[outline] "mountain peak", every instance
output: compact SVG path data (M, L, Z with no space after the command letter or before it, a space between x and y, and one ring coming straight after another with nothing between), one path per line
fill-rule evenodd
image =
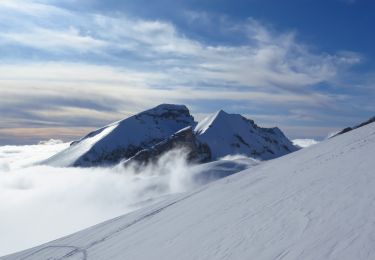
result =
M205 118L200 122L197 125L195 129L195 131L197 134L201 134L208 130L214 123L224 120L229 114L222 110L220 110L215 113Z
M221 128L225 129L229 127L235 121L249 121L253 122L253 121L246 118L239 114L230 114L224 111L225 110L220 110L215 113L205 118L200 122L196 125L195 132L198 134L202 134L212 127L217 128Z
M155 107L145 111L143 112L151 111L155 111L155 112L159 111L163 111L167 110L168 111L172 110L181 111L189 112L189 110L185 105L177 104L172 104L164 103L159 105L158 105Z
M221 109L220 110L216 112L216 117L225 116L230 115L228 113Z
M253 120L248 119L239 114L229 114L222 110L219 110L218 112L204 119L196 126L195 131L200 141L209 145L211 149L213 160L231 154L240 154L261 159L269 159L278 157L296 150L296 148L291 142L278 128L263 128L256 125Z
M185 105L169 104L161 104L157 106L148 110L142 112L134 116L135 118L146 115L154 117L175 118L183 117L187 117L193 120L194 121L193 117L190 115L190 111L189 110Z
M181 129L195 124L194 119L185 105L166 104L162 104L150 109L142 112L130 117L106 126L98 130L93 131L78 141L75 141L70 147L45 161L46 164L58 166L90 166L112 164L117 163L121 160L129 158L133 156L138 152L144 149L147 149L166 139Z

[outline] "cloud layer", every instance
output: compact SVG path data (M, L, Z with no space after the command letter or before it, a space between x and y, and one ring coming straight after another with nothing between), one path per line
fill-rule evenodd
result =
M183 155L177 151L166 155L156 164L143 168L141 172L135 170L131 168L125 169L121 167L80 169L76 168L56 168L45 166L35 166L31 164L52 155L68 145L48 142L40 145L24 146L8 146L0 147L0 198L2 202L0 208L0 231L2 235L0 239L0 256L9 253L24 249L63 236L136 209L156 201L165 195L188 190L194 187L191 178L194 174L194 170L187 166Z
M104 168L58 168L37 164L41 161L66 148L69 144L56 140L47 140L37 145L21 146L0 146L0 256L13 252L25 249L72 233L111 218L127 213L156 202L172 194L189 191L209 182L257 164L257 161L237 156L224 158L222 161L199 165L192 165L187 163L185 150L173 150L163 155L156 163L145 165L128 165L126 168L120 165Z

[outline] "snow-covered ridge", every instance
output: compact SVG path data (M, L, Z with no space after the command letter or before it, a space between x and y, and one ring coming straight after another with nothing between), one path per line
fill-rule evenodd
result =
M111 164L116 163L123 159L131 157L141 150L149 148L167 138L177 131L188 126L194 125L194 119L185 105L177 105L163 104L154 108L109 125L90 133L78 141L73 142L71 146L66 150L56 155L44 162L45 164L60 166L90 166Z
M252 121L240 115L227 113L221 110L212 116L210 116L197 124L185 105L162 104L156 107L96 130L77 141L73 142L69 148L50 158L43 163L55 166L94 166L112 164L131 158L141 151L146 150L140 158L145 155L160 154L152 152L158 150L154 147L177 147L176 141L173 145L165 146L160 145L182 129L188 127L195 128L193 139L188 146L192 149L208 145L208 149L199 149L194 151L202 154L195 156L197 158L208 158L215 160L226 155L240 154L264 160L278 157L297 150L296 148L284 135L278 128L261 128ZM176 139L181 141L181 146L190 143L180 139ZM199 142L203 144L193 145ZM210 155L206 156L209 150Z
M333 135L331 138L348 132L361 127L372 123L375 122L375 116L373 116L373 117L366 121L361 123L358 125L351 127L349 127L345 128L339 132Z
M231 154L241 154L260 159L270 159L278 157L297 150L295 146L290 141L281 131L279 128L263 128L256 125L254 121L246 118L238 114L229 114L221 110L215 114L202 120L196 127L195 130L199 140L209 145L211 149L213 160Z
M66 149L46 160L42 163L58 167L62 167L67 166L74 165L77 163L77 159L89 152L95 144L107 135L113 131L118 125L116 123L106 127L89 134L77 142L72 143L69 148Z
M5 257L2 259L130 259L135 260L158 259L172 260L209 259L253 259L262 260L275 259L292 260L297 259L312 260L321 259L362 260L375 259L374 235L375 199L375 161L372 157L375 153L375 124L373 123L299 151L277 159L262 163L257 166L210 184L193 192L172 197L150 207L110 220L74 234L22 252Z

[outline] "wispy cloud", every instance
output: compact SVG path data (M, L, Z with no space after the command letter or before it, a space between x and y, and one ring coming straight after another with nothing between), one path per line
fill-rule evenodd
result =
M224 104L228 101L250 108L262 106L266 114L270 108L281 107L286 118L296 106L308 109L334 108L349 95L329 93L315 88L321 84L339 85L342 73L352 66L361 62L363 58L355 52L318 53L297 40L295 32L277 32L252 18L240 23L228 21L222 22L219 29L228 33L228 37L234 34L243 36L244 42L233 44L224 43L212 44L188 37L171 22L136 18L122 14L73 11L42 1L0 1L0 24L4 24L0 37L0 48L9 53L0 60L0 91L4 102L0 103L1 119L5 127L23 127L31 121L48 125L70 126L76 124L82 127L99 125L117 117L125 116L161 102L178 102L190 104L196 113L204 113L203 104L219 100ZM205 14L205 20L211 19L210 15ZM19 125L12 119L17 117Z
M3 45L9 44L16 45L20 45L43 50L47 50L51 52L65 52L69 51L88 52L93 52L97 51L103 47L107 46L106 42L96 39L89 36L82 35L75 27L71 27L66 30L62 30L58 31L50 29L36 27L34 28L30 28L30 31L26 32L15 32L5 33L0 36L0 40L3 41Z

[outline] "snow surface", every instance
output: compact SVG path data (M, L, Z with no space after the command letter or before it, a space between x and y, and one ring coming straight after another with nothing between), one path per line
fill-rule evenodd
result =
M73 145L42 162L44 164L56 167L64 167L73 165L77 160L79 158L86 154L96 143L109 134L119 125L117 124L112 124L102 129L98 130L96 135L89 136L81 140L79 144Z
M1 259L146 259L184 260L199 259L258 259L315 259L375 259L375 174L375 124L370 124L340 136L274 160L262 163L255 167L230 176L191 192L171 197L150 207L110 220L74 234L22 252Z
M215 114L204 119L196 125L195 131L200 141L208 144L211 149L213 159L219 159L219 158L227 155L240 154L255 158L265 160L275 158L297 150L297 149L281 131L277 128L262 128L256 125L253 121L246 118L239 114L229 114L221 110Z

